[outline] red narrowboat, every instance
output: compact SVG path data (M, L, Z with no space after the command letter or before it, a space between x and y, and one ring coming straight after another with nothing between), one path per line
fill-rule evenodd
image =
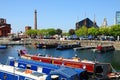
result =
M87 70L87 72L93 75L94 74L100 77L108 78L109 77L108 74L112 73L112 67L110 63L102 63L94 61L82 60L78 59L80 58L75 57L71 59L67 59L61 58L59 56L59 58L47 56L32 55L26 53L24 50L20 50L19 52L19 56L22 58L23 58L36 61L44 62L57 65L62 65L67 67L78 68Z

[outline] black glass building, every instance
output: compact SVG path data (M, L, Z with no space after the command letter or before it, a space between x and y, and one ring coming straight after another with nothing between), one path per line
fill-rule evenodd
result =
M76 23L76 30L82 27L82 26L86 26L88 28L95 27L99 28L98 27L95 21L92 21L88 18L86 18Z

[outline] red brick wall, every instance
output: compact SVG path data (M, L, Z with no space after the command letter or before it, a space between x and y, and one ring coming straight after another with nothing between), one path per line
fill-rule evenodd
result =
M8 36L8 33L11 33L11 29L10 25L4 25L4 27L0 26L0 37L7 36Z

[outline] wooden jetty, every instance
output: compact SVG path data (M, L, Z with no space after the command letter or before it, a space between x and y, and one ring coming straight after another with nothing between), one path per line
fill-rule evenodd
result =
M93 50L101 53L112 51L116 50L115 49L113 45L103 45L105 46L100 45L98 46L86 46L74 48L75 51L80 50L93 49L95 49Z

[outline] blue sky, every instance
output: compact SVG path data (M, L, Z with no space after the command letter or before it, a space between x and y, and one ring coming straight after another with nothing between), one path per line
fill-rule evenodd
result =
M101 26L105 17L107 18L107 22L109 26L110 25L114 24L115 13L116 11L120 11L120 0L1 0L0 3L0 18L4 18L7 19L7 23L10 24L11 24L12 30L12 32L16 32L15 33L20 31L24 31L25 26L32 26L33 29L34 27L34 12L35 8L37 11L38 29L42 29L53 28L57 29L58 28L62 29L63 31L67 31L72 28L73 29L75 29L75 24L76 22L81 20L87 17L91 19L92 20L94 20L94 14L96 17L96 21L99 26Z

